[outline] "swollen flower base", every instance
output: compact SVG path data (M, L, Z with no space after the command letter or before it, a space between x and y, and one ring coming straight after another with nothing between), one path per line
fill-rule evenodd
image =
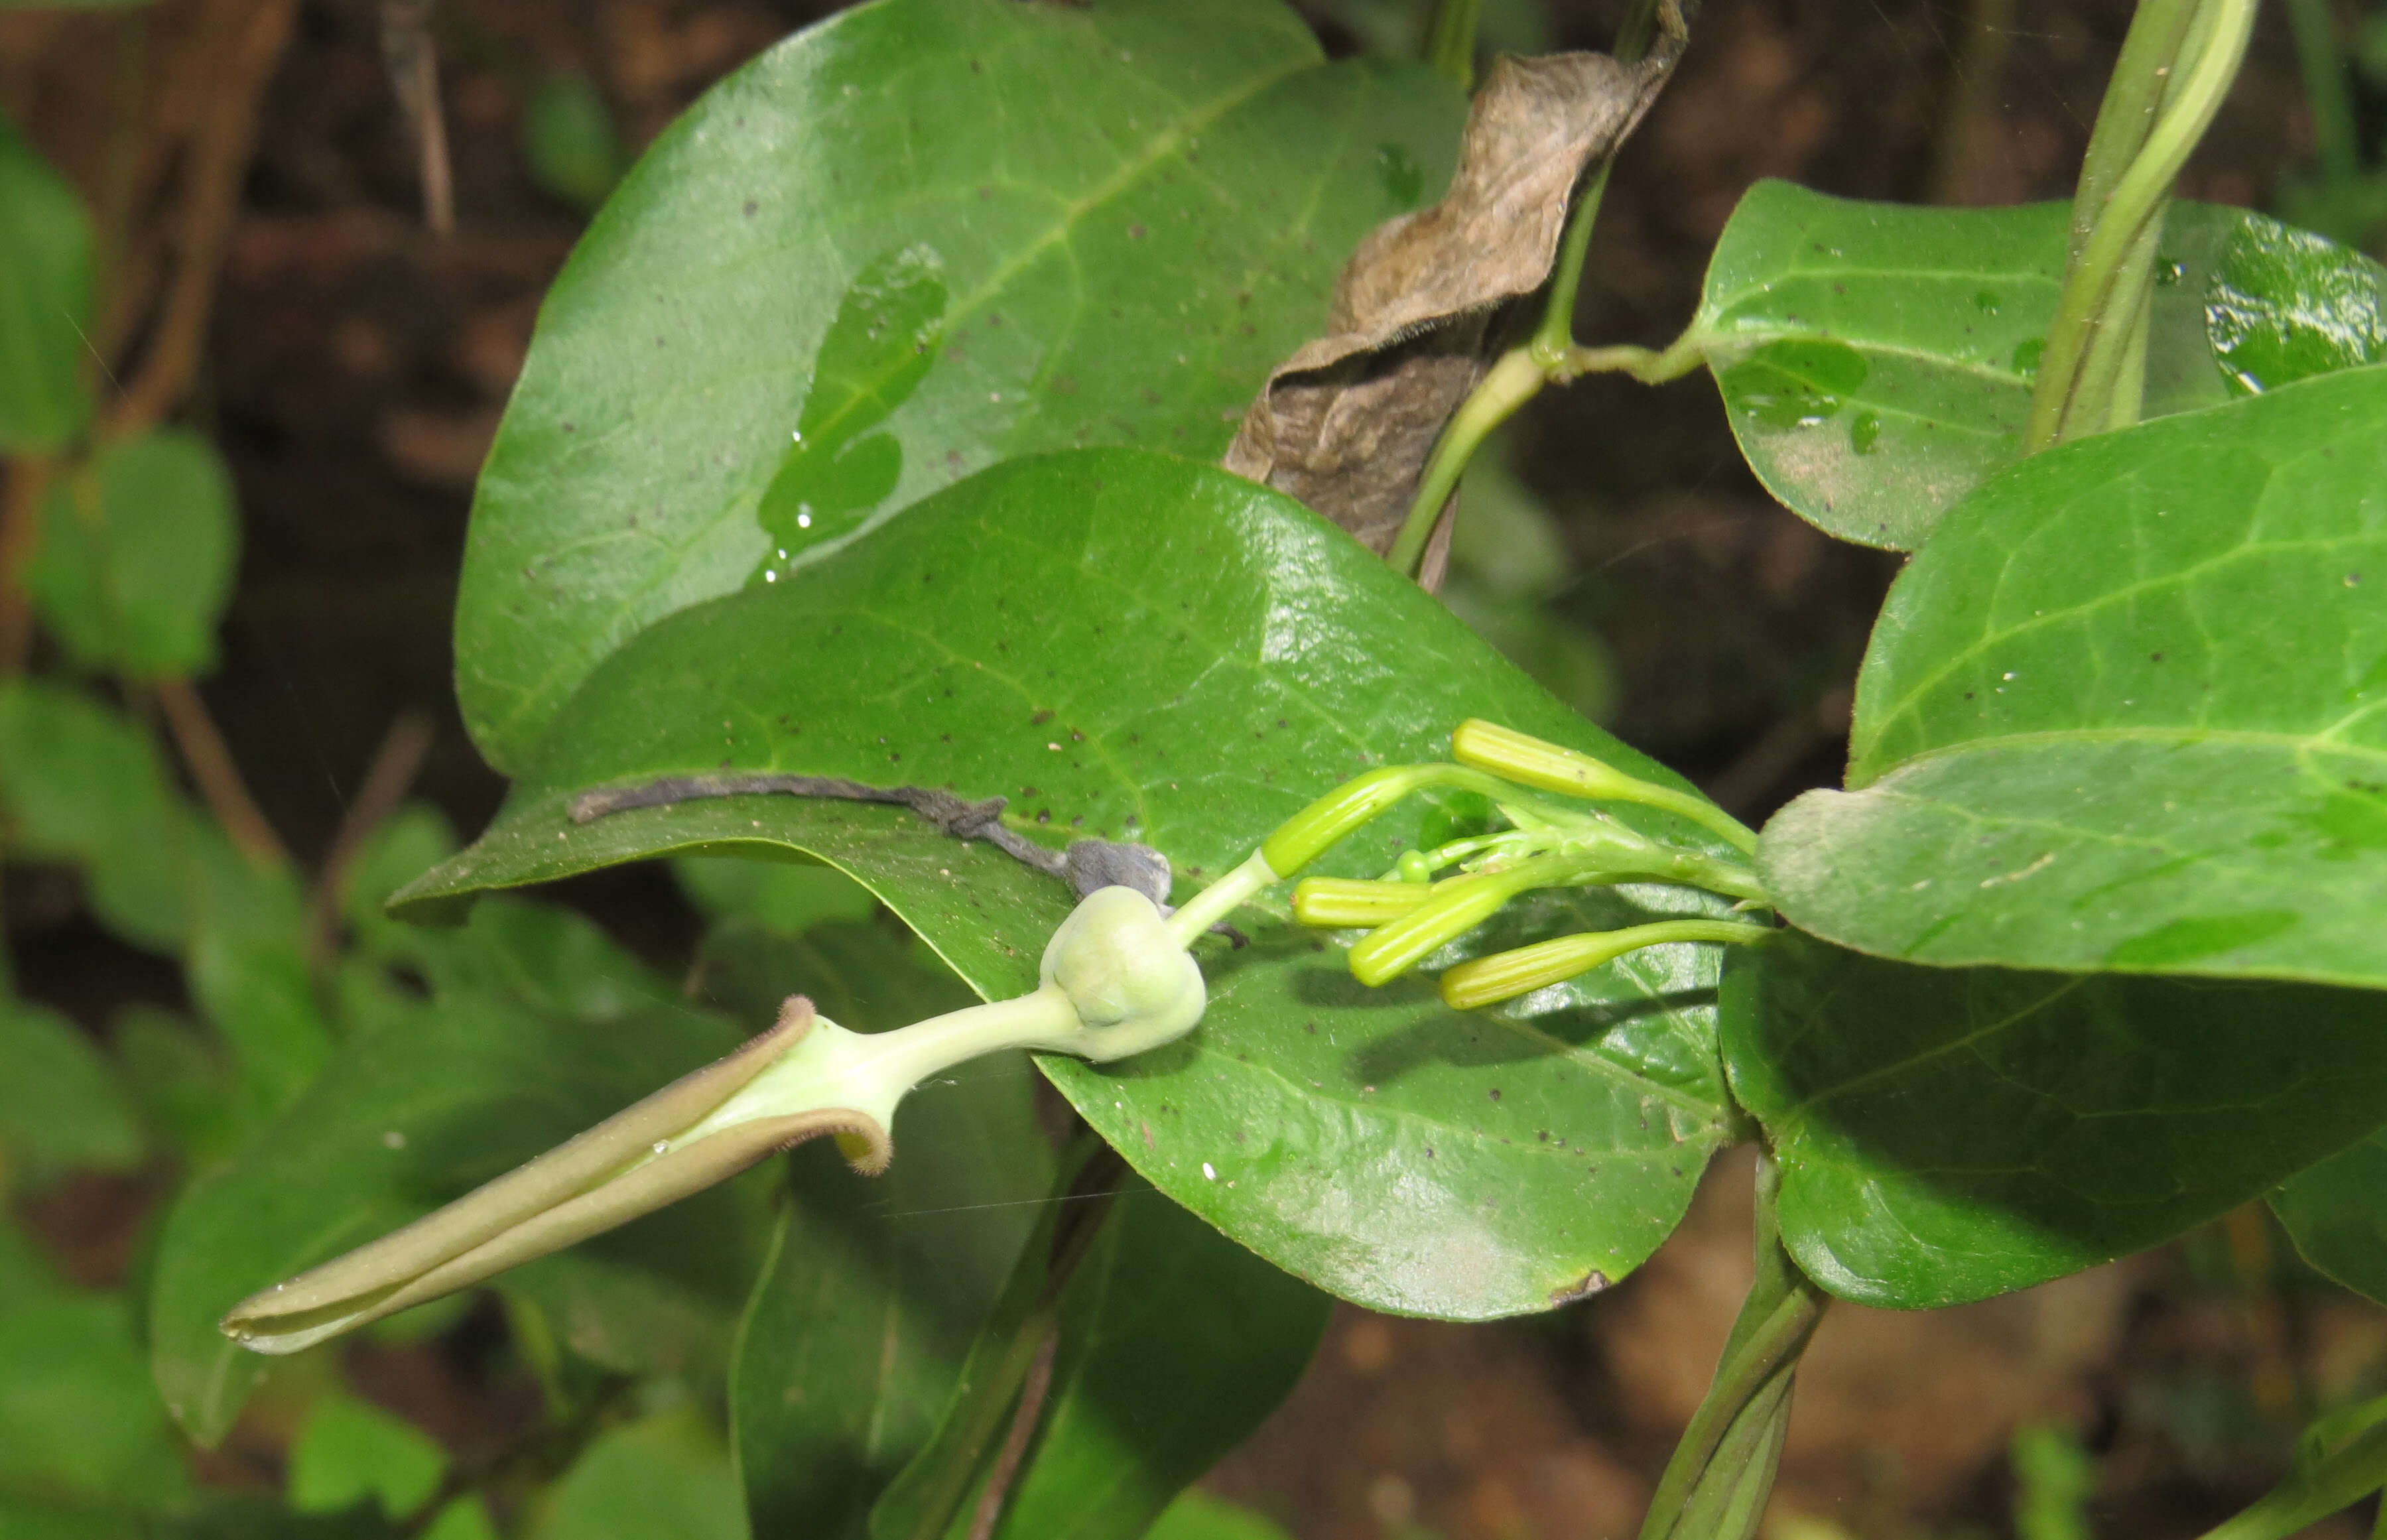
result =
M1309 880L1295 894L1295 916L1307 924L1374 927L1348 955L1354 975L1371 986L1406 973L1524 891L1632 880L1681 883L1762 906L1763 891L1739 859L1638 834L1594 806L1545 800L1528 787L1581 799L1643 803L1682 817L1745 854L1754 837L1726 814L1690 793L1636 779L1581 754L1484 722L1465 723L1453 737L1458 764L1385 767L1340 787L1283 825L1243 864L1172 914L1126 886L1096 889L1058 927L1042 956L1037 990L884 1033L854 1033L817 1016L807 999L790 997L772 1029L553 1150L405 1228L240 1303L222 1319L222 1331L257 1352L284 1355L464 1287L667 1205L806 1139L831 1134L858 1172L878 1174L891 1159L894 1110L912 1088L965 1061L1016 1047L1106 1062L1171 1042L1194 1029L1206 1006L1205 980L1189 947L1212 925L1419 789L1459 789L1486 795L1511 827L1407 855L1383 881ZM1684 919L1546 941L1451 968L1443 977L1444 998L1462 1009L1493 1003L1572 977L1643 945L1761 940L1768 926L1724 919Z

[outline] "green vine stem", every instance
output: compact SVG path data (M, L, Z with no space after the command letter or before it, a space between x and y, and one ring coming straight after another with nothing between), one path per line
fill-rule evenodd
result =
M2301 1438L2292 1472L2262 1498L2204 1535L2201 1540L2287 1540L2387 1485L2387 1397L2343 1409L2313 1424Z
M1483 0L1435 0L1428 22L1422 55L1429 67L1465 92L1472 89L1474 59Z
M1757 1172L1755 1223L1756 1276L1730 1334L1711 1388L1685 1431L1663 1473L1640 1533L1641 1540L1749 1540L1756 1532L1778 1462L1796 1368L1829 1301L1781 1245L1777 1215L1779 1170L1770 1155L1761 1150Z
M2312 116L2316 152L2325 183L2333 187L2357 182L2361 176L2359 132L2337 41L2335 16L2330 0L2288 0L2285 6L2294 37L2308 108Z
M2092 136L2075 207L2072 258L2042 360L2025 436L2026 452L2136 422L2155 248L2173 183L2225 99L2243 57L2257 6L2251 0L2146 0L2132 25Z

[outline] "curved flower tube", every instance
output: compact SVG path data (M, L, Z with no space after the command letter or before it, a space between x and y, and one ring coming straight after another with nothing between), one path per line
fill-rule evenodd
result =
M790 997L771 1030L528 1163L397 1231L241 1302L221 1322L225 1333L259 1353L290 1354L383 1317L453 1292L665 1205L807 1139L830 1133L858 1171L875 1175L890 1163L894 1108L913 1087L960 1062L1007 1047L1065 1053L1101 1062L1154 1048L1191 1031L1206 1004L1201 970L1149 897L1122 886L1091 893L1056 930L1042 959L1039 988L1024 996L966 1008L891 1032L856 1034L817 1016L808 999Z

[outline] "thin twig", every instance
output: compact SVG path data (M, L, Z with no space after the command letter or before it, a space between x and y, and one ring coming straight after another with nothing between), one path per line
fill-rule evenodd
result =
M255 143L262 95L289 41L297 0L258 0L210 72L206 108L190 147L175 267L157 332L142 368L107 418L110 433L133 434L160 422L181 398L196 372L212 308L216 278Z
M1002 1516L1009 1492L1040 1420L1051 1384L1059 1335L1057 1321L1048 1326L1025 1378L1012 1423L979 1496L966 1540L991 1540Z
M292 864L287 851L254 801L206 704L187 679L173 678L158 682L154 691L175 742L201 794L243 854L260 868L286 867Z
M1933 166L1926 200L1939 205L1959 202L1979 129L1994 111L2013 35L2014 0L1971 0L1966 8L1963 37L1951 65L1952 78L1931 148Z
M320 870L310 900L309 957L318 966L329 958L336 942L339 917L354 863L365 841L398 807L411 788L435 738L435 728L427 714L409 709L396 716L371 762L366 776L346 811Z
M25 456L6 461L6 488L0 496L0 678L22 673L30 653L32 632L31 606L22 580L39 544L41 512L53 468L47 458Z
M409 127L416 139L425 221L434 234L445 238L454 234L454 208L452 173L440 91L436 43L430 27L434 0L383 0L380 12L384 64Z

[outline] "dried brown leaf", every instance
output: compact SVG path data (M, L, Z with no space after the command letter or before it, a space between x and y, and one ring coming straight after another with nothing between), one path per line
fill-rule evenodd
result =
M1670 74L1686 39L1682 7L1668 5L1656 47L1636 64L1589 52L1497 61L1471 109L1457 170L1446 197L1433 208L1386 222L1364 239L1339 277L1325 335L1304 346L1271 374L1223 460L1228 469L1291 494L1380 553L1391 547L1444 423L1482 377L1500 340L1504 309L1549 280L1574 188L1628 138Z

